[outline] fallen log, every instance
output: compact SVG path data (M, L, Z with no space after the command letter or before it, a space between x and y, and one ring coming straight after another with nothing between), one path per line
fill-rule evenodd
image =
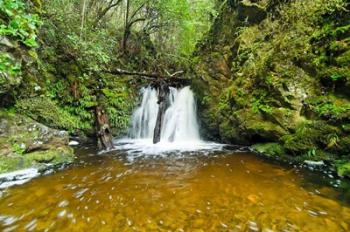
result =
M179 75L184 73L184 71L178 71L172 74L168 73L165 75L157 73L156 73L134 72L126 70L118 69L112 69L114 70L109 70L104 72L109 73L115 75L127 75L137 77L138 79L150 81L152 86L158 87L164 82L168 83L169 86L177 86L182 85L189 84L190 80L188 79L176 77Z

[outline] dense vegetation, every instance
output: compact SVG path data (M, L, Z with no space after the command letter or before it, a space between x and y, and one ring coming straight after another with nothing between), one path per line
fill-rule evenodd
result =
M99 102L105 105L116 135L125 132L133 105L138 81L127 77L110 75L109 71L116 68L138 71L161 72L176 70L186 64L197 42L209 28L211 19L216 15L212 2L204 0L190 4L186 1L149 1L145 0L131 1L114 0L110 1L76 0L72 1L64 0L37 1L5 0L1 2L1 33L3 37L1 59L1 88L0 93L5 100L1 104L6 107L13 106L15 110L53 127L74 132L83 131L91 135L94 123L93 109Z
M1 143L0 156L5 157L0 168L0 172L21 168L32 162L22 160L26 157L35 157L36 162L52 161L51 148L55 146L62 147L62 151L68 151L62 142L57 143L48 139L41 141L44 130L27 133L33 126L30 120L18 116L19 125L24 120L29 125L18 127L13 118L20 114L27 116L52 128L69 131L71 135L95 135L95 108L98 104L106 110L114 136L126 134L132 109L137 101L139 87L147 83L141 78L112 74L115 69L163 74L189 69L189 60L196 44L210 28L211 22L216 15L213 0L202 0L191 3L184 0L151 1L147 0L106 0L102 1L90 0L51 0L47 1L35 0L30 1L20 0L0 0L0 112L1 128L11 128L0 131L0 139ZM47 157L38 158L32 151L46 151ZM68 160L71 160L71 152L66 152ZM17 133L13 134L12 128L18 128Z

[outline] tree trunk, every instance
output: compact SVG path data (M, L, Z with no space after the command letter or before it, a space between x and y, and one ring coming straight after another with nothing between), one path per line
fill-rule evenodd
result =
M159 87L158 99L159 109L158 113L155 127L154 132L153 143L155 144L159 142L160 142L161 136L161 132L164 116L167 106L167 102L166 100L168 95L169 89L168 85L164 83L162 83Z
M129 36L130 31L129 24L129 20L130 4L130 0L126 0L126 4L125 21L124 30L122 42L122 52L125 53L126 51L127 44L127 40Z
M103 107L101 106L97 106L95 110L97 126L97 133L98 145L100 149L106 150L110 150L114 148L114 146L112 140L112 135L109 122L108 117Z

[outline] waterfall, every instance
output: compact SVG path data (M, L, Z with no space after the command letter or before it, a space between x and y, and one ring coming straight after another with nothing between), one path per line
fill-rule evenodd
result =
M157 91L150 87L141 89L142 99L141 106L137 108L133 114L132 119L132 126L130 134L132 138L137 139L149 139L153 138L153 134L157 116L158 112L157 95Z
M197 120L197 110L194 95L189 86L180 89L170 88L166 95L165 103L165 110L161 121L160 130L157 129L157 133L160 131L160 142L154 144L153 142L155 128L157 124L157 119L159 110L158 97L158 91L150 86L142 89L140 93L142 99L140 105L135 110L132 116L131 121L132 121L128 137L115 140L116 149L125 151L129 154L128 159L132 162L135 157L146 155L181 154L183 152L202 151L206 150L208 152L222 149L224 145L201 140L199 133L199 128Z
M179 142L183 141L187 142L192 141L200 141L199 130L197 119L197 114L196 105L193 93L189 86L180 89L170 88L167 101L168 108L165 113L161 129L161 142ZM141 104L135 111L132 117L132 125L130 135L133 139L152 139L154 134L154 130L157 118L159 108L158 103L157 92L154 88L149 87L141 89L142 99Z

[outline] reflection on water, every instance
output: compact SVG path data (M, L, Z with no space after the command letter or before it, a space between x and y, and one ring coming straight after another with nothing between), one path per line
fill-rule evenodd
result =
M111 154L100 156L87 156L82 158L80 164L61 172L34 180L28 184L7 190L0 199L0 230L15 231L31 230L36 231L184 231L350 231L350 208L343 202L336 200L339 194L332 188L306 181L306 175L291 167L284 168L261 160L252 154L240 153L235 154L222 152L205 156L199 153L179 156L171 155L167 157L137 158L131 162L125 154ZM84 151L85 155L92 151Z

